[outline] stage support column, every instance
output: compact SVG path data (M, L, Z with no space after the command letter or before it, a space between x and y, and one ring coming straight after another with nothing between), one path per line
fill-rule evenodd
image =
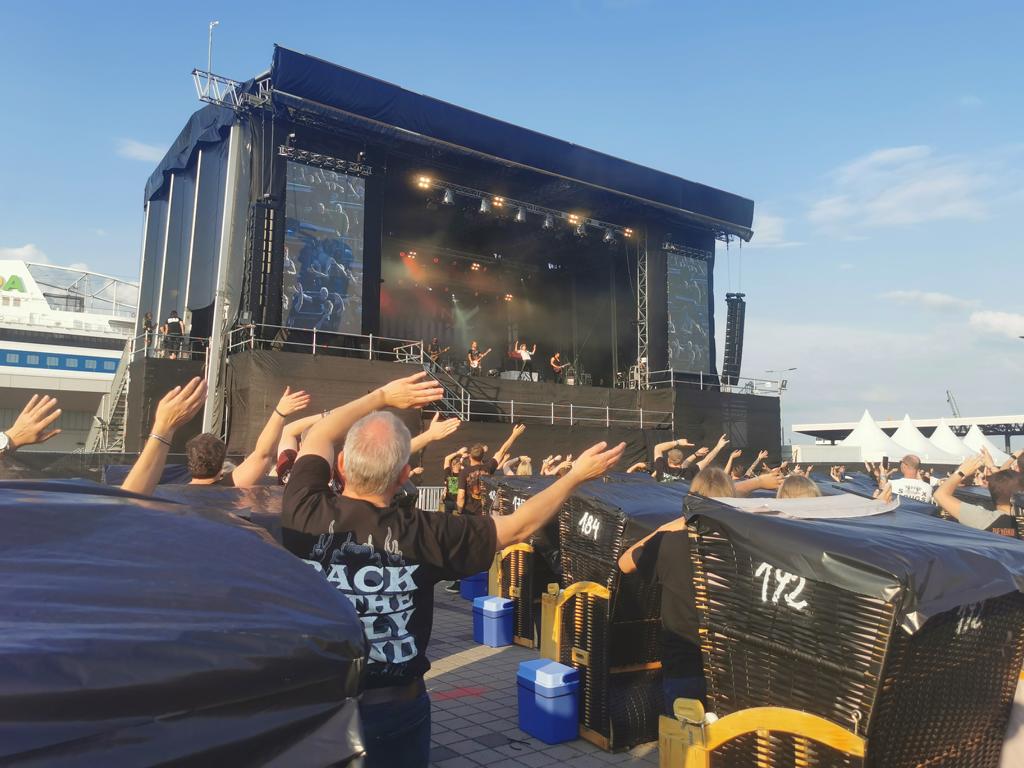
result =
M220 243L219 247L217 280L209 345L208 367L206 372L209 393L203 413L202 432L210 432L216 417L217 409L223 407L225 398L221 391L223 387L222 375L226 354L226 336L230 311L227 287L227 277L237 202L237 185L241 152L241 126L236 122L230 129L227 170L225 176L225 191Z
M608 257L609 275L610 313L610 322L612 361L612 368L610 380L611 386L615 387L616 375L619 370L618 327L617 314L617 289L615 277L615 257L611 252Z
M571 298L572 316L571 325L572 347L572 360L574 366L578 366L578 356L579 352L578 345L577 299L577 282L575 273L573 273L571 281Z

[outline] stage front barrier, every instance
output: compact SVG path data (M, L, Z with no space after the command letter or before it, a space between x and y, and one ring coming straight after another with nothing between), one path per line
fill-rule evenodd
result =
M677 699L674 708L675 717L661 716L659 728L659 768L707 768L748 764L735 762L735 751L756 756L756 766L818 766L826 763L834 765L862 766L865 753L865 739L821 717L798 710L776 707L762 707L743 710L713 722L705 722L703 706L696 700ZM754 743L754 749L734 748L745 741Z
M244 324L233 328L228 335L227 350L229 354L249 350L305 353L313 355L332 355L373 360L388 360L400 363L423 365L427 360L421 341L360 334L323 331L315 327L305 328L263 324Z
M689 497L687 505L709 709L725 722L732 716L766 707L797 710L823 719L865 740L864 760L851 753L819 751L811 764L823 767L948 765L997 768L1024 653L1024 596L1018 590L1024 574L1024 555L1015 541L902 510L864 517L807 521L740 511L714 501ZM725 765L798 765L810 746L790 737L766 745L755 730L720 747Z

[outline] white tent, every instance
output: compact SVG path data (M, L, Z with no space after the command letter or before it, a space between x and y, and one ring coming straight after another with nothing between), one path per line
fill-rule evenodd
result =
M940 419L937 426L930 438L930 442L938 449L946 453L957 457L957 463L962 462L968 455L974 455L978 451L973 451L953 432L944 419Z
M903 422L892 436L893 440L908 449L907 453L912 453L918 456L924 462L930 464L957 465L962 460L941 450L934 445L912 424L909 415L905 415Z
M862 460L876 462L885 457L895 461L911 451L901 445L887 435L878 426L866 409L859 422L850 435L840 442L839 446L854 447L860 448Z
M983 448L987 449L997 467L1008 461L1010 457L991 443L988 439L981 431L977 425L972 425L966 436L963 439L964 444L974 452L979 452Z

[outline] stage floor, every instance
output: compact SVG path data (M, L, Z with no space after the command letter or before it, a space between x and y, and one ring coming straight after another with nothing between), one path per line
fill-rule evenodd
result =
M434 627L428 652L433 667L425 679L432 701L432 743L431 766L438 768L528 768L563 766L577 768L617 765L630 766L658 766L657 742L639 746L629 752L611 755L581 739L561 745L548 745L520 731L517 726L516 672L520 662L537 658L537 652L517 646L493 648L476 644L472 638L472 604L458 596L446 592L439 584L435 593Z

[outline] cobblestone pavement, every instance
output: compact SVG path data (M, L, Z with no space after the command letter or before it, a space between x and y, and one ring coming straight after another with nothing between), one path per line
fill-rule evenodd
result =
M472 607L468 601L446 592L440 584L435 595L434 628L428 652L433 668L425 677L432 701L432 742L431 765L437 768L521 768L605 766L658 766L657 743L646 744L625 753L608 754L582 739L559 745L548 745L518 730L516 675L519 662L536 658L538 652L516 646L492 648L476 644L472 638Z

